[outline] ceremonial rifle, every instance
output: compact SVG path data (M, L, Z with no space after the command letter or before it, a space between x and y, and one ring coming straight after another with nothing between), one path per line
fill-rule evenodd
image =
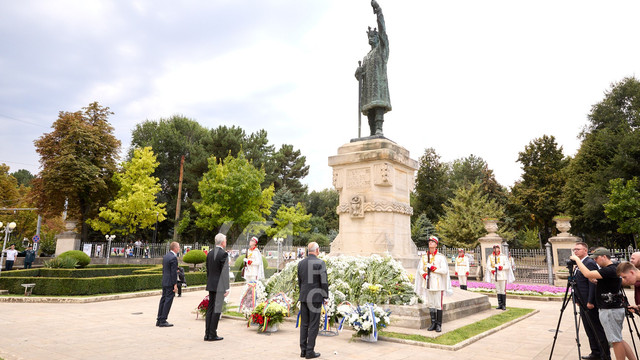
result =
M494 251L494 259L495 273L494 271L495 278L496 284L498 280L497 277L498 265L497 256Z
M427 270L427 289L429 289L430 277L431 267L429 266ZM431 262L430 259L430 255L431 255L429 250L427 250L427 256L428 264L432 263Z

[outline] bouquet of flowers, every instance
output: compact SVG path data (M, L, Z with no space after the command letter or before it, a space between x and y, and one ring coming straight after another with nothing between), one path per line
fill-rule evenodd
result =
M264 332L269 327L283 322L285 317L290 315L287 307L276 301L265 301L267 302L262 302L255 307L249 318L248 327L251 323L255 323L259 325L259 331Z
M209 295L206 295L197 307L197 308L198 313L203 317L207 316L206 315L207 310L210 303ZM226 296L224 299L222 310L221 312L223 312L227 311L228 299Z
M372 335L377 341L378 330L387 326L389 323L390 310L385 310L374 304L368 303L362 306L356 306L354 307L349 304L342 304L338 306L338 310L344 317L344 321L356 331L355 336L362 337ZM341 323L340 328L343 327Z

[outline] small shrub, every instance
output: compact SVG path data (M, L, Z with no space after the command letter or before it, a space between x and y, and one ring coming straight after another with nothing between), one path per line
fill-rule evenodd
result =
M59 257L44 262L44 267L47 268L58 268L71 269L76 267L78 263L78 262L75 258L71 257Z
M182 259L183 262L190 264L199 264L205 262L206 260L207 255L201 250L191 250L185 254Z
M71 250L63 253L59 255L59 258L67 257L71 257L77 260L78 266L81 267L86 267L91 261L90 257L85 253L79 250Z

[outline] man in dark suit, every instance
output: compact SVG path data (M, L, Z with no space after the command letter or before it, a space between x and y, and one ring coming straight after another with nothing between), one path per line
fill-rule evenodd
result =
M317 334L318 334L322 303L328 298L328 291L327 272L325 262L317 257L319 254L319 247L317 243L311 242L308 246L308 257L298 263L298 284L300 291L300 298L299 296L301 317L300 326L300 341L301 357L308 359L316 358L321 355L314 350Z
M580 306L580 313L582 320L589 342L591 353L582 357L582 359L597 359L606 358L601 355L601 346L607 355L606 359L610 359L610 352L605 333L599 319L598 309L595 306L596 285L587 279L580 271L576 269L574 274L578 293L576 297L576 301ZM574 246L573 250L574 254L578 257L589 270L597 270L598 266L594 260L588 256L588 248L586 243L582 242L577 242ZM593 325L593 329L589 324L589 319ZM600 346L597 344L600 339Z
M169 327L174 325L167 322L168 315L177 289L177 272L178 264L177 255L180 250L180 246L178 242L172 242L170 245L170 252L166 254L163 258L162 294L159 305L156 326L163 327Z
M219 337L217 333L217 329L223 306L225 297L229 294L229 270L228 255L226 251L226 236L220 233L215 236L215 247L207 255L206 263L207 275L207 283L206 290L209 291L209 305L206 312L204 341L214 341L223 340L223 337Z

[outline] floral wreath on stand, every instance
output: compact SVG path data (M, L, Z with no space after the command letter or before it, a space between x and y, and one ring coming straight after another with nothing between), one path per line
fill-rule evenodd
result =
M259 326L258 331L263 332L267 331L268 327L276 325L284 322L284 318L289 316L289 312L291 303L291 299L281 292L277 294L267 301L259 303L253 310L248 320L247 327L248 327L253 323Z
M352 337L359 337L363 338L368 337L372 337L372 341L377 341L379 330L386 327L389 323L390 310L384 310L375 304L369 303L362 305L354 306L347 302L344 302L338 306L338 312L340 312L343 318L340 322L338 329L342 330L344 323L352 327L356 332Z
M197 307L196 310L196 319L198 319L198 316L202 316L204 318L206 315L207 310L210 302L209 295L206 295ZM226 310L227 312L228 302L228 298L226 297L225 296L223 304L222 312L223 314Z

